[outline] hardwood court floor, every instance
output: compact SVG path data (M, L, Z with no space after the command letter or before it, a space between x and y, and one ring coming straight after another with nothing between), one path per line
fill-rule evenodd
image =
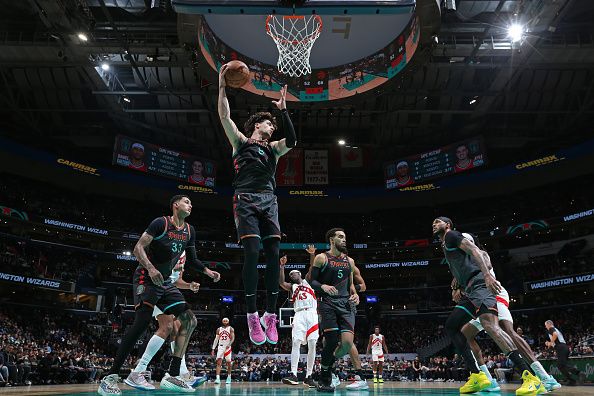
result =
M250 396L254 395L269 396L305 396L324 395L313 389L305 388L301 386L289 386L276 382L260 383L234 383L230 385L215 385L211 383L205 384L198 388L193 394L203 396ZM346 391L344 383L336 390L335 395L364 395L379 394L389 396L410 396L459 395L458 389L461 383L415 383L387 382L383 384L374 384L369 380L370 391ZM4 396L13 395L25 395L29 396L38 395L91 396L97 395L97 385L86 384L82 385L58 385L0 388L0 395ZM564 386L561 390L553 392L553 395L571 396L594 395L594 386L568 387ZM133 396L137 395L148 396L182 395L181 394L159 389L150 392L135 390L122 383L121 387L124 396ZM477 393L482 396L491 395L514 396L519 384L504 384L500 393Z

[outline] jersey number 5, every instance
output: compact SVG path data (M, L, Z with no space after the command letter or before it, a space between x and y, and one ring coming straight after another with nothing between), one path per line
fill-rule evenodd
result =
M337 277L340 279L342 279L344 275L343 274L342 269L340 269L339 271L338 269Z

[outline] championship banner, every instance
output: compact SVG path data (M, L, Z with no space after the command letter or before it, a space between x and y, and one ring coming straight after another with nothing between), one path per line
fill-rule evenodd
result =
M303 172L303 149L298 148L294 148L279 159L276 172L276 180L277 186L302 186L304 177Z
M0 281L17 284L22 284L55 290L70 292L74 292L74 283L53 279L37 278L31 277L0 272Z
M587 274L573 275L556 278L548 279L532 282L525 282L524 285L526 291L530 292L534 291L545 290L562 287L566 287L570 286L579 285L587 283L594 282L594 273L585 273Z
M304 160L305 166L305 185L324 185L328 184L328 150L305 150Z

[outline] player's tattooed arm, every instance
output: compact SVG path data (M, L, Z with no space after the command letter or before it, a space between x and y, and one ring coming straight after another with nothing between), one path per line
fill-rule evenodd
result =
M149 276L154 284L160 286L165 282L162 275L154 266L150 261L146 252L146 249L150 244L153 240L152 236L146 232L144 232L141 237L136 244L134 248L134 254L141 266L143 266L148 272Z
M226 94L226 84L225 75L228 69L226 64L221 67L219 74L219 86L218 109L219 116L226 135L233 148L234 153L244 141L248 140L239 130L236 125L230 117L231 113L230 106Z
M286 283L285 277L284 268L287 262L287 257L285 254L284 256L280 258L279 283L280 287L287 291L291 291L292 287L291 283L287 282Z
M482 251L481 252L485 261L486 261L489 270L491 270L493 268L489 254L485 251L480 250Z
M474 261L479 267L484 276L486 285L489 290L494 294L498 294L501 290L501 285L490 272L488 264L485 260L481 250L475 245L471 242L464 238L463 237L460 243L460 248L466 253L472 257Z

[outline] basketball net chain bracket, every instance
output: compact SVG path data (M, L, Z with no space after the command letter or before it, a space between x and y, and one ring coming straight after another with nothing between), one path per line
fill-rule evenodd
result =
M311 74L311 67L309 62L311 50L323 27L322 18L318 15L314 14L306 16L300 15L274 15L268 15L266 22L266 32L274 41L279 52L279 56L277 64L279 72L294 77L299 77Z

